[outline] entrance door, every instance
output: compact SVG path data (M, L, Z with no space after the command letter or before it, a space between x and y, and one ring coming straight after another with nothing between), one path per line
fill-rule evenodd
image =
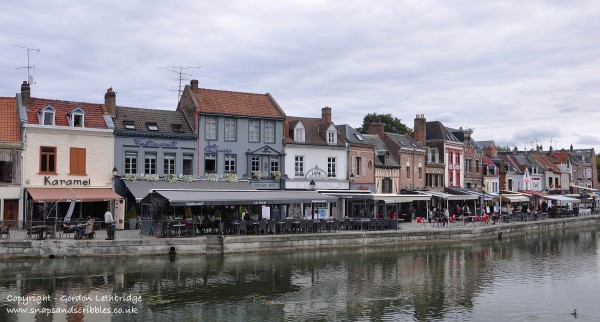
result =
M3 225L5 226L9 226L12 228L17 228L18 224L18 217L19 201L18 199L16 200L4 200L4 214Z

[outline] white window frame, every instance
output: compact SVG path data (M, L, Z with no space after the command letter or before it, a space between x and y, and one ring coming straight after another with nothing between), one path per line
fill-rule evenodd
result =
M298 123L294 129L294 141L297 142L305 142L305 128L303 124L302 123Z
M206 117L205 122L205 139L208 140L217 140L218 138L218 121L216 117Z
M150 153L146 153L144 156L144 172L146 175L155 174L157 173L157 154L154 152Z
M249 119L248 124L248 141L251 142L260 142L260 120Z
M47 106L39 111L38 113L39 117L40 125L55 125L55 116L56 112L55 109L50 106ZM46 120L50 121L47 124Z
M224 173L236 173L236 155L234 154L225 154L224 159Z
M273 121L264 121L264 139L265 143L275 143L275 122Z
M237 137L237 120L234 118L225 118L224 121L224 140L227 141L235 141Z
M125 152L125 166L124 168L125 174L137 174L137 161L138 153L134 151L129 151L131 152Z
M164 175L171 174L175 174L176 157L176 153L166 153L164 154L163 165L163 171Z
M261 163L260 156L256 155L252 155L251 158L251 171L253 172L257 171L261 171Z
M327 177L332 178L338 177L336 175L336 157L328 157L327 172Z
M304 156L295 156L295 176L304 176Z

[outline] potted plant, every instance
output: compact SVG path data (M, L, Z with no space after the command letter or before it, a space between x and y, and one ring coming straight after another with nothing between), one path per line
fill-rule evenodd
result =
M137 211L135 207L133 206L131 206L128 212L129 229L132 230L136 229L137 223Z
M272 178L276 181L280 181L281 179L281 172L279 171L272 171L271 174Z
M262 178L262 172L260 171L252 171L252 178L255 180L260 181Z

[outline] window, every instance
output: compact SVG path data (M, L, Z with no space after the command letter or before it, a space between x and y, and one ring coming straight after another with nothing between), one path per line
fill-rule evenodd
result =
M227 118L224 122L225 122L225 138L223 138L227 141L232 141L236 140L236 119L231 118Z
M206 140L216 140L217 138L217 118L213 117L207 117L206 119L205 132L205 136Z
M469 158L468 157L465 161L465 173L470 174L471 172L471 159Z
M144 172L146 174L156 174L156 166L157 160L156 153L146 153L145 157Z
M364 141L364 137L360 134L358 133L354 133L354 134L357 139L357 140L362 141Z
M279 158L277 157L270 157L270 172L279 171Z
M147 123L146 122L148 130L151 131L158 131L157 123L149 123L151 122Z
M328 160L328 172L327 176L331 178L332 177L336 177L336 158L334 157L329 157Z
M67 114L68 119L71 127L84 127L84 111L79 108L78 108Z
M183 154L183 165L182 174L185 175L192 175L193 173L193 154Z
M392 180L389 178L386 178L382 179L382 193L392 193Z
M40 167L39 172L43 174L56 174L56 158L57 156L56 151L56 147L52 147L40 146Z
M167 153L164 155L163 166L164 164L163 171L164 175L169 174L175 174L175 154L173 153Z
M0 161L0 182L9 183L13 182L12 181L12 176L13 162L7 161Z
M216 165L216 161L217 159L216 154L206 154L205 157L205 165L204 170L205 168L205 173L216 173L217 168Z
M70 175L86 175L86 148L78 148L70 147Z
M337 143L337 141L336 132L332 130L328 130L327 133L327 143L329 144L333 144Z
M179 132L179 133L183 132L183 128L181 124L172 124L172 128L174 132Z
M355 160L355 172L356 176L358 176L362 175L362 157L356 157Z
M295 156L295 176L304 176L304 156Z
M419 180L422 180L423 178L423 169L420 165L418 169Z
M480 164L479 160L476 160L475 163L475 170L478 175L480 171L479 167L480 169Z
M275 125L274 121L265 121L264 124L265 124L264 135L264 141L267 143L274 143L275 141Z
M137 174L137 152L126 152L125 155L125 173L128 174Z
M406 178L409 179L410 179L411 175L410 170L411 172L410 166L407 166L406 169Z
M251 159L251 171L253 172L257 171L261 171L260 168L260 156L252 156Z
M304 142L305 140L305 129L302 123L298 123L295 128L294 131L294 141L299 142Z
M259 142L260 140L260 121L258 120L250 120L249 122L249 126L248 141L251 142Z
M232 154L226 154L224 158L225 160L225 165L224 172L227 173L236 173L236 155Z
M123 126L124 124L125 129L132 130L136 130L135 125L133 121L123 121Z
M50 106L48 106L38 111L38 115L40 122L41 125L54 125L55 123L55 109Z

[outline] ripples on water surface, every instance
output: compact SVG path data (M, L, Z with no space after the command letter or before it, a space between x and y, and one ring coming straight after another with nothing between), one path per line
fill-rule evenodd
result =
M599 291L600 277L597 234L595 229L582 230L559 231L471 243L401 247L376 247L351 250L325 250L287 254L253 254L220 256L130 257L21 260L6 260L0 263L0 321L291 321L337 320L346 321L574 321L570 313L577 307L577 321L600 321ZM135 309L135 314L81 313L29 314L11 314L6 310L16 308L39 309L66 309L88 307L116 310ZM16 297L46 296L38 304L15 301ZM108 300L101 298L108 295L140 297L141 301L135 303L130 299Z

